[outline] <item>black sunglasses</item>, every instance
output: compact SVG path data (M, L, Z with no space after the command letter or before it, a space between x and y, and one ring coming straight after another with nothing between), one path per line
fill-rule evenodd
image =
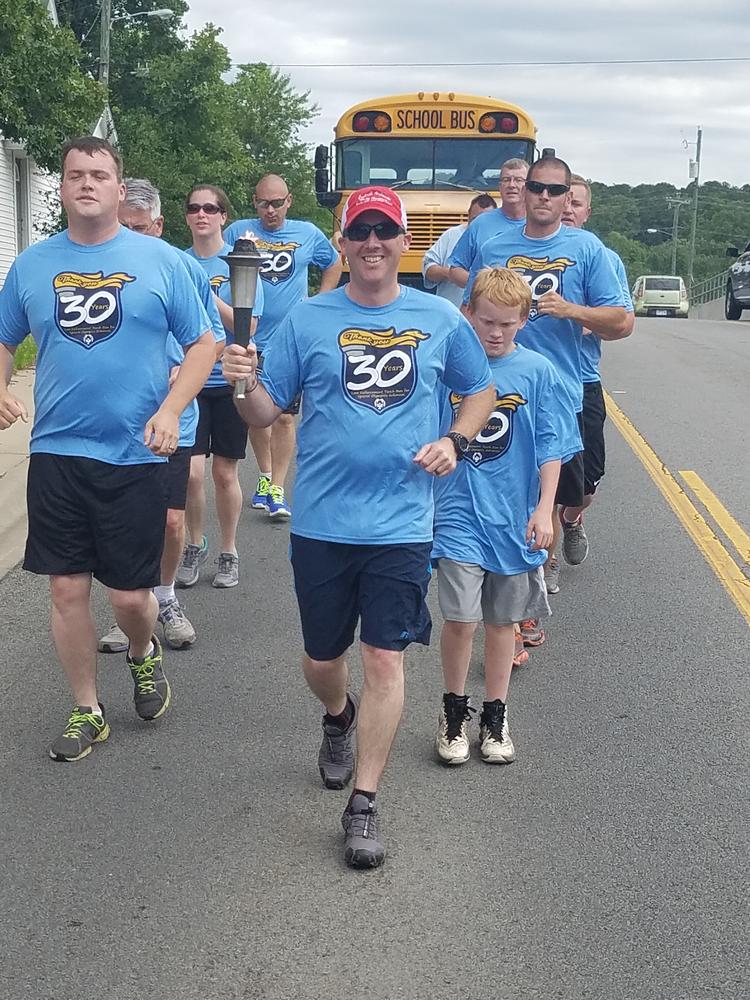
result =
M364 242L369 238L370 233L374 233L377 239L386 241L391 240L404 233L406 231L394 221L384 221L376 224L356 223L351 224L344 230L342 235L347 239L354 242Z
M550 197L559 197L565 194L570 190L569 185L564 184L546 183L533 180L527 180L525 185L527 190L535 194L541 194L546 190Z
M288 195L282 198L266 199L255 199L255 204L256 208L265 208L272 207L275 209L281 208L286 203Z
M192 215L200 213L202 211L207 215L213 215L223 213L224 209L219 205L211 203L206 203L200 204L191 202L186 205L186 213Z

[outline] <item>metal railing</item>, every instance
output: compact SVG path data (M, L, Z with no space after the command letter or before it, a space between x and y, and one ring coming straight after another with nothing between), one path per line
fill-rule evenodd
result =
M693 285L690 291L690 302L691 306L695 306L709 302L713 300L724 298L726 286L728 278L728 269L723 271Z

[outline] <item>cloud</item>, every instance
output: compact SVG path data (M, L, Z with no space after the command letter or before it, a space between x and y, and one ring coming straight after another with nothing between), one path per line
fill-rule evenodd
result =
M455 3L407 4L384 0L368 7L334 0L324 5L294 0L249 8L232 0L193 0L186 24L193 31L209 20L224 29L223 40L235 64L260 61L282 66L297 90L308 91L322 113L302 137L311 143L330 142L336 121L350 105L388 94L438 90L492 96L518 104L530 113L539 127L539 145L554 146L580 173L605 182L688 184L688 163L698 124L704 128L702 178L748 184L747 150L750 146L750 105L747 95L748 63L663 63L656 65L521 66L451 66L446 64L653 59L722 58L750 54L750 26L746 0L725 0L710 7L699 0L623 0L615 10L576 0L554 8L492 6L467 0L458 8ZM403 63L399 67L370 66L374 63ZM293 65L326 63L327 69Z

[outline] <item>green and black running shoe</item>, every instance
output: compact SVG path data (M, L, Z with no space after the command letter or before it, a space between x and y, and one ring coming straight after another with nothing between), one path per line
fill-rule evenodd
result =
M134 700L136 712L142 720L152 720L160 717L170 705L171 689L162 667L162 647L156 635L152 636L153 652L142 660L133 659L128 652L126 660L134 682Z
M53 760L63 762L74 762L86 757L91 751L94 743L106 741L111 732L104 715L104 706L100 704L102 714L93 713L90 706L74 706L63 733L50 745L49 754Z

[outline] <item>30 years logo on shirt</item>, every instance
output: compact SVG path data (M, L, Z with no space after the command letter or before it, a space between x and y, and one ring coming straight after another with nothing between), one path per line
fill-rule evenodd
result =
M271 254L270 259L266 260L259 269L263 280L275 285L287 280L293 275L295 268L295 251L302 245L295 242L278 243L270 242L254 236L255 242L258 250Z
M105 275L102 271L94 273L61 272L52 280L56 299L56 324L65 337L89 349L113 336L118 331L122 320L121 291L127 284L136 280L134 276L121 272Z
M506 267L518 271L524 279L529 283L532 294L532 304L529 315L529 320L533 321L539 314L536 303L543 294L551 291L563 296L563 276L567 268L575 265L575 261L565 257L550 259L549 257L535 258L524 255L514 255L508 259Z
M512 441L514 420L514 416L519 407L527 405L527 400L519 393L501 394L497 391L495 405L485 425L470 444L466 457L470 463L477 467L487 462L500 458L508 449ZM463 397L455 393L450 393L450 406L457 412Z
M417 361L416 352L421 342L429 338L430 334L414 329L397 332L393 327L386 330L367 330L349 327L339 334L338 341L343 357L342 380L346 395L354 402L381 413L405 402L412 394L417 382Z

